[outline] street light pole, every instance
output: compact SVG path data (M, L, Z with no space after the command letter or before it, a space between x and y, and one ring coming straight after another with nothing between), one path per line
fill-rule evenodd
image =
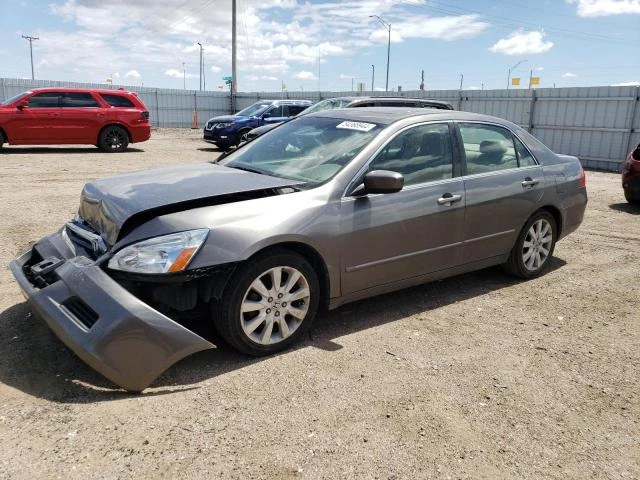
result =
M39 40L39 37L35 37L22 35L22 39L23 38L29 41L30 47L31 70L32 74L32 80L34 80L34 69L33 62L32 41L35 40Z
M518 62L515 65L508 69L507 89L508 90L510 85L511 73L516 67L523 63L527 61L526 59Z
M203 66L203 47L201 43L197 42L200 48L200 62L199 75L200 79L199 90L202 91L202 86Z
M372 74L371 89L372 93L374 90L374 85L375 71L375 67L372 63L371 68L372 66Z
M186 89L186 73L185 62L182 62L183 70L183 89L187 90Z
M388 91L389 77L390 52L390 42L391 28L391 24L384 21L380 16L376 15L370 15L370 18L375 18L384 26L388 29L388 44L387 59L386 82L385 91Z

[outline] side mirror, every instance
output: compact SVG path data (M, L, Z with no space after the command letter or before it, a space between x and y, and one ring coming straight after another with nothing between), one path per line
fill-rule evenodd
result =
M266 119L271 117L271 113L267 112L268 113L264 113L262 116L263 119Z
M401 173L385 170L374 170L364 175L363 184L358 187L352 192L351 196L359 196L369 194L383 194L394 193L402 190L404 183L404 177Z
M22 101L21 101L17 104L17 108L18 110L22 110L27 107L28 107L28 101L24 100Z

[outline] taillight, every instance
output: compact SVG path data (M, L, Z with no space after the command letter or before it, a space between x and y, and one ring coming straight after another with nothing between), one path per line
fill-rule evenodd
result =
M578 186L581 188L586 188L586 174L581 164L580 166L580 172L578 182Z
M149 112L147 111L143 111L142 110L141 115L144 119L148 119L149 117Z

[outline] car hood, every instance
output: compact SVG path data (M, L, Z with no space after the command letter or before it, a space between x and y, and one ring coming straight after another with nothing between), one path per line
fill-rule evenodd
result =
M210 205L214 205L280 194L280 188L294 186L300 182L253 173L231 168L216 164L204 163L145 171L98 180L85 185L82 191L78 215L111 246L124 234L144 222L156 216Z
M218 123L231 122L248 118L249 117L234 115L222 115L224 116L219 116L209 119L207 123L212 122Z

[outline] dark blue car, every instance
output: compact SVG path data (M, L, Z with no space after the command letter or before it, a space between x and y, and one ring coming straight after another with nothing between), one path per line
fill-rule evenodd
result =
M296 115L310 106L312 102L308 100L261 100L233 115L215 117L208 120L205 125L204 132L204 140L215 144L222 149L227 149L240 143L249 131L260 126L272 123L281 123Z

